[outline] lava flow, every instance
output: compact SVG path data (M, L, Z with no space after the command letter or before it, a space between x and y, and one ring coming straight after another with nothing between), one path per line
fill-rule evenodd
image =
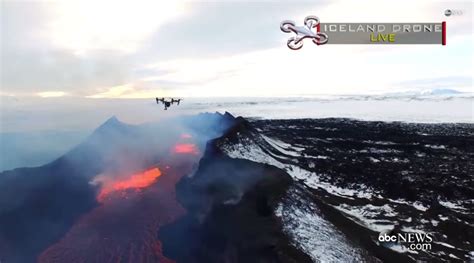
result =
M109 182L108 181L104 182L101 190L98 196L98 201L103 202L106 196L113 192L119 191L123 191L129 189L141 189L149 186L156 181L156 179L163 173L157 168L153 168L148 170L141 173L134 174L129 178L122 180L117 181Z
M195 155L199 154L199 151L196 145L194 144L188 143L184 143L182 144L178 144L174 146L173 151L174 153L183 154L195 154Z
M174 262L163 255L161 242L158 238L158 232L160 228L173 222L184 215L186 211L176 199L175 187L178 181L184 176L192 172L199 160L200 151L195 143L191 141L191 135L181 135L178 142L171 146L171 154L167 156L160 156L158 164L160 168L154 167L139 173L132 174L126 177L112 176L105 173L94 180L102 186L97 198L100 205L81 217L62 238L42 252L38 258L38 262L42 263L77 262L152 262L167 263Z
M136 174L123 181L117 181L105 186L101 193L107 200L79 219L68 232L57 242L42 252L38 259L39 263L82 262L150 262L169 263L173 261L163 256L161 242L158 238L158 230L164 225L169 224L185 214L185 209L176 201L175 184L185 175L190 173L198 160L180 155L175 155L161 160L161 167L166 168L160 171L157 167L150 169L142 173ZM114 195L119 192L126 193L125 198L121 195ZM131 189L141 189L137 191Z

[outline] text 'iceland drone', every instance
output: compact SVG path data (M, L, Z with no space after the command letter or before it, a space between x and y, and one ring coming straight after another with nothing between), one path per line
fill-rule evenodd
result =
M290 49L295 50L302 48L306 38L311 40L312 43L317 45L332 44L437 44L446 45L446 22L434 23L320 23L319 17L313 16L307 16L303 21L303 26L297 26L295 22L290 20L283 21L280 25L281 32L295 34L287 40L287 45Z

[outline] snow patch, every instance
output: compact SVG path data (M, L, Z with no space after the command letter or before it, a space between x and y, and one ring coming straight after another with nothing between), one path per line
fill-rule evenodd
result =
M286 198L277 207L275 214L283 223L283 229L289 236L294 241L294 245L298 247L312 258L314 262L362 262L366 261L360 248L352 246L350 241L331 223L321 216L321 212L317 206L302 196L302 194L295 189L290 189Z
M445 201L439 200L439 203L443 206L450 209L455 210L468 210L465 208L461 205L460 204L449 201Z
M284 154L289 156L298 157L302 155L294 151L290 151L287 149L292 149L298 151L290 144L283 142L282 141L270 138L268 136L262 135L260 136L269 144L274 148Z
M386 219L380 219L380 217L395 217L398 215L390 206L386 204L382 206L375 206L370 204L363 206L352 206L345 204L341 204L341 205L334 207L342 212L346 214L351 218L358 224L377 232L380 232L392 230L394 227L394 222Z

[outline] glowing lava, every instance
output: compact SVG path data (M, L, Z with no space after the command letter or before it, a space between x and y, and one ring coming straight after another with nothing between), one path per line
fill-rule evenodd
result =
M129 176L127 180L116 180L105 185L105 178L100 182L102 186L107 186L111 198L106 196L107 200L79 218L65 235L42 252L38 258L37 263L82 263L87 262L154 263L175 263L163 255L162 243L158 235L160 229L185 215L186 211L176 199L176 185L182 178L193 170L198 161L198 156L191 155L181 156L174 155L167 157L163 157L160 161L160 170L153 168L142 173ZM152 184L145 188L140 188L140 193L134 190L130 191L111 192L114 185L118 190L123 189L126 183L134 181L128 184L140 187L150 183ZM119 194L126 193L126 198L114 198Z
M123 180L110 182L111 183L104 183L100 193L99 192L98 198L99 202L102 202L106 196L112 192L125 190L130 189L141 189L147 187L156 181L156 179L163 173L157 168L153 168L148 170L141 173L135 174L128 178Z
M195 144L188 144L184 143L186 144L178 144L174 146L173 150L175 153L184 154L197 154L200 152Z

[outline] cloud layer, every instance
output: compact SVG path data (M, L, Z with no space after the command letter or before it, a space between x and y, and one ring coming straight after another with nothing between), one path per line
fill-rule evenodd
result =
M156 96L241 96L296 95L387 92L425 86L431 81L438 87L445 82L447 87L472 92L472 21L472 2L436 2L424 1L406 4L371 1L351 3L338 1L313 3L305 2L220 2L186 2L168 3L164 2L100 1L30 2L2 0L1 17L1 95L50 97L55 96L74 96L92 98L144 98ZM278 30L281 20L291 19L300 23L307 14L315 14L326 22L426 22L448 20L448 46L312 46L308 43L302 50L295 52L285 47L287 36ZM448 8L464 11L461 16L444 17L443 12ZM437 78L451 81L437 82Z

